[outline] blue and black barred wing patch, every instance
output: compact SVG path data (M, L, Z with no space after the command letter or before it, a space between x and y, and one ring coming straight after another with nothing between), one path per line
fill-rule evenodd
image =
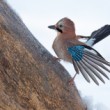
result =
M78 46L72 46L68 48L68 51L72 58L72 60L76 73L79 73L79 71L81 72L85 79L89 82L90 82L89 76L98 86L99 84L96 78L97 77L104 83L105 83L101 75L102 75L108 79L109 79L109 78L101 68L105 69L106 71L110 72L110 70L105 66L104 65L110 66L110 63L105 60L96 50L90 47L89 49L89 47L84 45L85 46L81 45L76 45ZM91 49L95 51L97 53L99 54L92 53L91 51L88 50L92 50Z
M75 61L79 61L82 60L83 57L84 49L86 47L82 46L71 46L73 47L69 47L68 50L68 51L72 57Z

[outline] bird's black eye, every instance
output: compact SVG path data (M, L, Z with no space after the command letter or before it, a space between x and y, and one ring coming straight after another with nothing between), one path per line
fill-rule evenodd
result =
M60 24L59 27L62 28L64 26Z

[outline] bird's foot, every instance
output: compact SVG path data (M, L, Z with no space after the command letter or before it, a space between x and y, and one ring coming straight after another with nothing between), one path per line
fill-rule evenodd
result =
M73 78L72 77L69 81L69 85L73 85L74 80L77 74L78 73L76 73Z
M53 57L53 59L56 63L57 60L59 62L61 59L57 57Z

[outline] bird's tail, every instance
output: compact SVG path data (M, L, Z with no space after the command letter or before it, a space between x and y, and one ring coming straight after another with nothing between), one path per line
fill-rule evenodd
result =
M92 33L90 37L86 42L87 45L92 46L94 45L105 38L109 35L110 35L110 25L106 25L97 30L93 32Z

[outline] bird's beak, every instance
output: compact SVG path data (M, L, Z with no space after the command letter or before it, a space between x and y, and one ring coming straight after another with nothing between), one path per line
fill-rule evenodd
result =
M62 33L62 30L55 26L56 25L51 25L49 26L48 27L48 28L56 30L61 33Z
M47 27L51 29L56 29L56 26L55 25L51 25Z

